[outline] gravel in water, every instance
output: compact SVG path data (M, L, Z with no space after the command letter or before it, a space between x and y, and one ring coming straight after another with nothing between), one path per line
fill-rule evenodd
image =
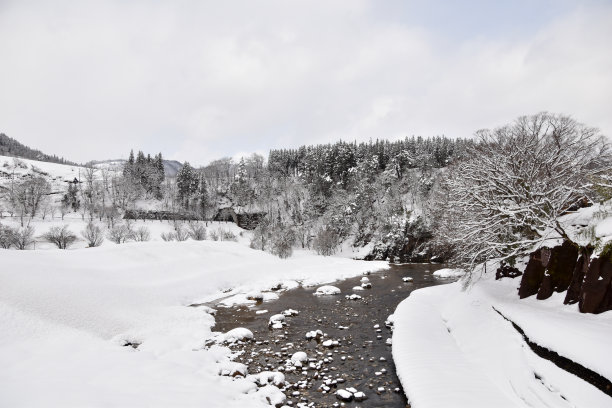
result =
M389 340L392 336L392 328L385 324L387 317L393 313L398 303L416 289L451 282L433 277L431 273L443 266L428 264L409 264L405 265L393 265L390 270L374 273L367 276L371 284L371 288L353 292L353 287L360 286L362 276L331 284L341 289L340 295L313 296L316 287L299 288L283 292L278 300L250 307L218 308L215 316L216 324L213 330L224 332L237 327L246 327L254 333L254 341L231 346L232 350L239 354L234 361L246 364L250 374L266 371L282 371L285 376L285 386L280 387L287 397L285 405L294 406L336 407L341 406L370 407L407 407L407 402L395 372ZM297 310L300 314L286 317L284 328L270 329L268 319L288 309ZM308 359L301 368L287 363L298 350L307 353ZM337 391L348 389L356 396L349 401L342 401ZM306 338L306 332L321 330L326 336L318 340ZM362 299L346 299L345 295L358 294ZM354 392L364 392L366 399L362 401L355 401L363 396ZM403 282L404 277L413 277L411 282Z

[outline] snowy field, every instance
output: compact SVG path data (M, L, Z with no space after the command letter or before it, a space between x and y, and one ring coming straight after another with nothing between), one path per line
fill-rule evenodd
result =
M226 297L267 290L279 284L290 287L297 281L305 285L326 283L372 270L387 268L387 263L357 261L336 257L322 257L299 251L287 260L246 247L245 242L190 241L183 242L107 243L100 248L66 250L53 249L32 251L0 250L0 379L0 407L41 406L62 407L85 406L165 406L248 407L267 406L265 396L271 391L269 386L259 390L250 380L218 376L219 370L227 368L230 357L229 349L218 345L204 351L204 342L213 336L214 319L204 308L187 306ZM123 346L128 343L140 343L138 349Z
M578 305L563 305L564 293L556 293L547 300L536 300L534 296L521 300L517 295L520 278L495 281L493 272L488 272L465 292L462 287L463 282L417 290L401 303L394 314L393 355L398 375L413 408L460 407L568 407L602 408L612 406L610 397L586 382L536 355L512 325L500 313L523 329L530 340L576 362L608 379L612 378L612 357L609 352L612 335L612 311L597 315L579 313ZM585 231L592 229L603 244L612 238L612 220L608 203L604 208L598 204L562 218L562 222L580 236L578 229ZM441 270L439 275L450 276L454 274L452 270ZM497 267L493 261L486 268L490 271L495 271ZM551 246L560 243L552 239Z

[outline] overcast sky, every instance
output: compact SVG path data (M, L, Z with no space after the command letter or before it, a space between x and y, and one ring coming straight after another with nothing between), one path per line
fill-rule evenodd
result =
M612 137L612 1L521 0L475 1L380 0L178 1L63 1L0 0L0 131L26 144L77 161L126 157L131 148L201 165L216 158L257 151L264 153L271 148L343 140L395 139L409 135L470 137L476 129L504 125L520 115L546 110L570 115Z

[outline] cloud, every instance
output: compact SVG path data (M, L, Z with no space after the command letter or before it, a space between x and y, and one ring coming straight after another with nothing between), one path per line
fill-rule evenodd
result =
M82 161L127 155L131 147L198 164L239 152L266 151L270 148L333 141L404 137L412 134L469 137L476 129L501 125L520 115L544 110L566 113L612 136L612 59L608 42L612 35L612 6L590 3L551 17L520 35L505 36L468 27L465 35L455 39L457 27L446 33L443 28L399 17L372 0L220 2L186 0L177 2L121 1L67 2L8 2L0 6L0 130L34 147Z

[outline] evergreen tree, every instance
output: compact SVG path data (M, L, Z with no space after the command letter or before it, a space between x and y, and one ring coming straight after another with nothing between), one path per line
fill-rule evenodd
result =
M186 161L179 172L178 171L177 177L178 196L181 201L186 208L190 207L189 206L189 200L192 196L197 191L199 182L198 177L194 168Z

